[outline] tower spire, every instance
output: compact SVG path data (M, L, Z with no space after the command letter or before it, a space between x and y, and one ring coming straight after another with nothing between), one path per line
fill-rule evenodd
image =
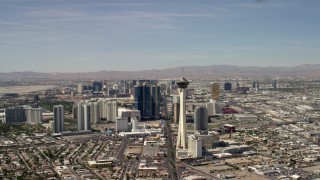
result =
M182 66L182 77L184 77L184 68Z

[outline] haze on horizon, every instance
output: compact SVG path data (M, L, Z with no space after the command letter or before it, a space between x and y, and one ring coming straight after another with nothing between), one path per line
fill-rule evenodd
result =
M127 0L119 1L90 0L58 0L54 1L46 0L0 0L0 72L25 71L48 72L85 72L107 70L131 70L160 69L173 67L217 65L224 64L246 66L292 66L302 64L319 64L320 50L320 1L316 0L305 1L293 0L243 0L239 1L225 0L205 0L200 2L191 0L177 1L151 1L143 0L131 1Z

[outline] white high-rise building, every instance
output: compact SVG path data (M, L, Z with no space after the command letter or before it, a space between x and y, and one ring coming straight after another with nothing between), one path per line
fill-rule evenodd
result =
M208 116L212 116L218 114L222 114L222 104L218 101L210 101L212 102L207 102L206 105L206 107L208 111Z
M212 102L207 102L206 105L206 107L208 111L208 116L213 116L214 114L214 103Z
M62 133L64 130L64 106L62 105L58 105L53 107L53 133Z
M115 101L110 101L108 102L107 103L107 121L115 122L116 120L118 110L117 106L117 102Z
M104 99L99 99L97 103L98 103L99 109L100 118L108 121L115 122L116 120L118 109L117 103L116 101L112 101Z
M97 123L100 118L98 104L97 102L79 101L77 107L77 112L78 110L77 117L78 131L89 130L91 129L91 123Z
M138 128L139 130L139 123L137 118L133 118L131 119L132 127L132 132L135 132Z
M100 112L99 103L95 102L91 102L88 104L90 107L90 119L92 124L97 124L100 120Z
M202 147L206 148L207 149L212 149L214 146L214 144L220 141L220 136L218 132L212 131L199 131L195 132L195 134L196 135L198 139L202 140Z
M113 84L113 89L118 90L119 90L119 86L117 84Z
M80 94L83 94L84 90L84 85L82 84L78 84L77 88L77 92Z
M141 117L140 112L139 110L135 110L123 108L118 108L118 115L123 118L129 119L133 118L137 118L138 120L142 119L139 117Z
M99 110L100 118L105 119L107 118L107 106L106 104L107 100L105 99L99 99L97 102L99 106Z
M188 154L193 157L196 158L201 158L202 156L202 140L195 135L191 135L189 136L188 137Z
M124 131L128 131L129 130L129 126L128 119L126 118L118 118L116 121L116 132Z
M84 117L82 106L84 104L83 102L79 102L77 105L77 123L78 131L84 130L84 119L83 115Z
M28 121L28 123L33 124L39 124L41 123L42 115L42 109L40 108L26 108L25 111L26 117Z
M185 103L186 97L186 91L188 84L189 86L189 81L186 80L186 78L182 77L180 81L177 82L178 90L180 97L180 107L179 124L177 141L177 145L176 143L177 148L181 147L182 148L185 150L187 147L187 140L186 121L186 101Z
M79 131L84 130L90 130L91 128L91 124L95 124L99 122L101 119L113 122L115 122L117 118L118 110L117 101L112 101L104 99L100 99L96 102L82 101L78 102L76 106L77 106L77 119L78 129Z

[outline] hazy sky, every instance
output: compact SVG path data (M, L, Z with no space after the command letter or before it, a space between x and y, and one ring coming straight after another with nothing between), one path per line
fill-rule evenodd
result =
M62 72L81 72L107 70L128 70L157 69L195 65L214 65L218 64L272 66L292 66L300 64L311 64L320 63L320 0L314 0L183 0L179 1L171 0L129 0L125 1L89 0L0 0L0 72L19 71Z

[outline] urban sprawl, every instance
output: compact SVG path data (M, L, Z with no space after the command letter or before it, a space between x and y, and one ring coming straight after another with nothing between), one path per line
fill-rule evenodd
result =
M158 180L167 179L191 180L236 179L320 179L320 81L310 78L300 78L278 77L256 79L252 78L240 78L209 80L198 80L186 77L162 80L105 80L77 81L38 79L20 79L8 82L4 81L0 83L0 179L64 179L68 180L85 179L154 179Z

